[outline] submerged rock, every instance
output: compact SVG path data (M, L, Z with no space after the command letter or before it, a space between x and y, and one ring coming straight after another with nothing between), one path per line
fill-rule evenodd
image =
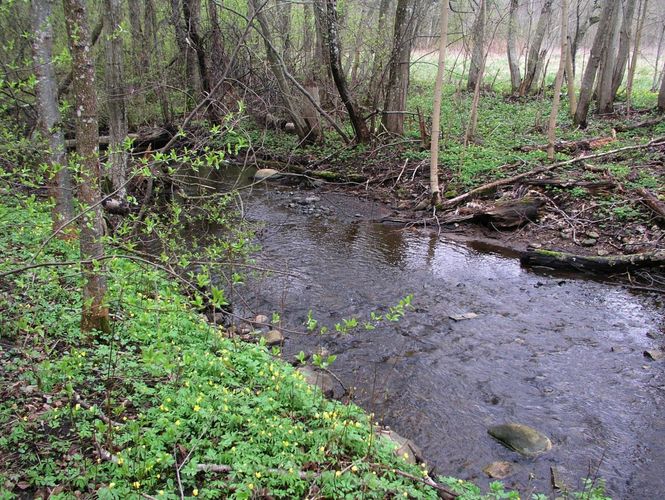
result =
M388 428L386 428L377 430L377 435L386 437L395 444L394 455L401 457L411 464L415 464L418 460L422 460L422 453L419 447L412 441L400 435L394 431Z
M530 457L535 457L551 449L552 443L548 437L536 430L526 425L513 423L496 425L488 429L489 434L507 447L523 455Z
M326 373L315 369L310 366L302 366L297 369L305 378L305 381L309 384L318 387L326 397L332 397L334 393L334 383L332 377Z
M255 172L254 177L255 181L261 181L273 178L274 180L282 175L278 170L267 168L265 169L260 169Z
M504 461L498 461L490 464L486 466L483 470L488 477L496 479L503 479L509 476L513 473L512 464L508 462Z

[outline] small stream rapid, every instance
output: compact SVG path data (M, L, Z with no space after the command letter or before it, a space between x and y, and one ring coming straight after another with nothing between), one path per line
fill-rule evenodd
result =
M259 265L286 272L249 283L243 294L255 312L279 311L287 328L303 330L308 311L330 329L343 318L367 318L370 311L384 312L407 294L413 294L414 310L397 323L383 323L372 332L359 328L346 336L333 331L324 335L286 333L284 355L288 359L300 351L312 352L321 346L338 356L332 368L347 387L355 387L353 399L383 422L416 442L436 473L467 478L485 485L490 481L481 470L493 461L504 460L513 463L515 473L504 482L523 491L551 492L550 467L555 466L572 487L579 487L579 480L589 475L607 479L607 491L615 498L664 498L665 490L665 363L647 361L642 352L663 343L662 303L615 286L575 277L548 276L524 270L517 260L479 251L448 241L434 231L396 227L372 222L386 211L380 205L340 194L298 191L288 187L269 185L243 192L246 216L265 225L258 235L262 250L257 258ZM514 421L532 426L551 437L554 449L537 459L526 459L500 445L486 433L489 425ZM297 201L313 195L318 197L316 214ZM458 322L449 317L470 312L479 316Z

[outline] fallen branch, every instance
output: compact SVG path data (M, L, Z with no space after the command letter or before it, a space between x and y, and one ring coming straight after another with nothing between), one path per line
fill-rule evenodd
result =
M530 249L520 257L521 264L525 266L540 266L558 269L570 269L579 271L603 273L612 272L620 272L640 268L665 266L665 250L635 254L611 256L587 256L542 249Z
M597 149L617 140L614 132L610 137L598 137L590 139L584 139L572 141L561 141L554 144L554 148L556 152L567 152L572 153ZM547 149L548 145L527 145L519 148L520 151L527 152L542 150L543 151Z
M654 194L648 190L643 188L641 188L636 191L642 198L643 203L649 207L656 215L661 221L665 221L665 204Z
M531 186L555 187L560 188L574 188L578 187L587 189L616 188L616 183L610 180L592 181L579 181L571 179L532 179L530 180L526 180L522 183Z
M514 176L502 179L480 186L468 192L443 202L441 207L449 208L457 205L477 195L494 189L501 186L512 184L520 180L556 169L565 166L584 161L610 156L629 151L644 149L654 146L665 145L665 136L661 136L653 139L647 143L624 147L613 150L590 155L586 155L568 160L558 162L548 165L538 167L528 172L525 172Z
M658 124L665 120L665 116L649 120L648 120L631 124L627 124L619 125L615 127L616 131L623 132L633 130L639 128L650 127Z

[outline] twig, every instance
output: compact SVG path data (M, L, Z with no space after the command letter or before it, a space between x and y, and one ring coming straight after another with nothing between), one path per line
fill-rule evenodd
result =
M389 469L385 466L381 464L372 464L375 466L385 470L389 470L394 473L401 476L427 485L435 489L439 492L441 497L447 500L453 500L459 496L459 494L438 483L428 476L421 478L395 468L393 469Z

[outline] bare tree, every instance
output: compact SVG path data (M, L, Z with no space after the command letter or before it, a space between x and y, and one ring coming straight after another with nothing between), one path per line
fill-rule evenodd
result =
M80 172L78 197L86 212L80 220L80 253L84 280L81 331L88 332L93 330L110 331L109 313L105 298L107 289L103 266L100 260L105 255L102 241L103 223L100 205L100 170L98 154L98 123L97 100L95 88L95 75L90 48L90 39L83 0L63 0L64 11L74 76L74 89L76 101L76 141Z
M509 15L509 21L507 39L507 53L511 79L511 88L513 93L518 92L521 84L521 78L519 64L519 56L516 50L517 13L518 9L518 0L510 0Z
M470 66L467 83L467 90L472 91L476 88L481 78L481 68L485 53L486 10L486 0L479 0L478 11L472 30L472 53Z
M36 77L37 106L42 133L49 143L49 153L48 162L53 178L49 186L50 195L54 201L52 216L53 222L53 230L61 237L68 237L66 233L59 231L64 223L73 217L72 191L72 184L71 175L66 162L64 136L58 104L56 79L52 61L53 29L51 20L53 0L33 0L31 4L32 26L34 31L33 48L34 69Z
M438 58L437 74L435 84L432 120L431 146L430 179L431 203L435 206L441 203L441 199L438 175L438 158L440 127L440 121L443 81L447 47L447 37L449 13L449 0L441 0L440 29L439 51Z
M642 0L640 3L640 8L638 14L638 22L632 56L630 60L628 71L626 87L626 98L628 109L630 109L634 79L639 53L643 31L648 5L648 0Z
M325 20L324 40L329 52L331 73L341 99L347 110L355 135L355 139L358 144L366 143L370 141L370 133L364 119L361 115L357 104L354 100L348 88L347 82L341 66L341 51L339 39L339 30L337 14L336 0L317 0L314 7ZM323 7L320 2L326 2Z
M553 0L545 0L538 21L533 39L529 49L527 62L524 79L522 81L519 91L520 95L525 95L531 91L533 84L537 81L538 75L538 69L540 68L542 59L545 55L545 51L541 52L542 44L551 15Z
M578 102L574 118L575 125L585 127L592 97L596 76L601 59L608 44L611 33L611 28L614 20L614 16L620 0L608 0L602 10L597 33L594 39L589 58L582 79Z
M123 53L123 43L120 29L122 21L121 0L104 0L107 19L105 24L106 30L106 72L105 76L107 95L107 101L109 113L109 131L110 135L109 152L109 164L111 184L119 199L124 200L126 196L126 178L128 155L124 148L128 130L122 57Z
M556 122L560 101L560 97L568 51L568 0L562 0L561 21L561 32L560 57L559 66L555 81L553 101L548 126L548 145L547 149L548 159L554 160L554 149Z
M617 48L619 41L619 34L622 4L622 0L617 0L615 8L611 11L611 15L607 26L608 30L603 34L605 42L600 57L600 63L598 71L598 82L596 87L597 113L613 113L613 108L614 96L612 92L613 86L613 81L617 59Z
M619 45L618 50L614 64L614 68L612 80L612 88L611 93L612 101L615 99L619 88L623 80L628 61L629 51L632 39L632 28L634 15L636 4L636 0L625 0L623 18L621 23L621 27L619 35Z
M662 79L659 93L658 98L658 110L662 112L665 112L665 66L663 69L663 75Z

